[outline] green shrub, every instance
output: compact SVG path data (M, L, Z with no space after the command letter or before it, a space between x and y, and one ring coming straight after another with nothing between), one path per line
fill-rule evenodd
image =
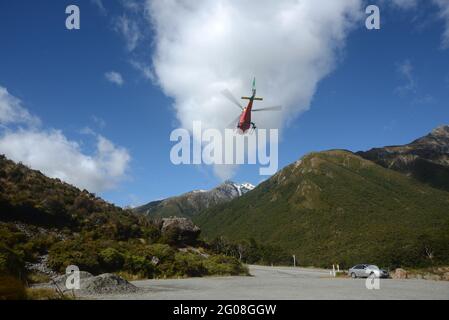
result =
M87 241L83 242L78 240L74 241L67 240L56 244L52 246L49 252L49 258L48 263L51 268L60 272L65 272L66 267L70 265L77 265L81 270L90 272L94 274L101 272L101 268L100 259L94 243Z
M26 235L17 229L14 225L10 224L0 223L0 238L2 243L7 246L11 248L18 244L26 242Z
M0 243L0 276L13 276L20 279L24 278L25 272L25 264L21 255L21 254L11 249L4 244Z
M200 256L195 254L179 252L175 254L174 268L178 276L198 277L209 274L207 268L204 266L203 261L204 259Z
M174 257L176 251L173 248L166 244L155 244L148 246L148 250L147 254L158 258L161 262L168 261L173 261Z
M151 260L150 260L144 256L130 255L126 255L124 265L122 269L132 274L142 276L146 278L156 278L159 274L158 270L153 263L152 265Z
M236 241L230 241L223 237L218 237L210 242L209 248L216 253L234 257L248 264L271 265L287 265L291 264L291 255L280 247L266 244L259 244L255 239Z
M120 252L113 248L108 248L101 251L99 256L100 256L101 261L102 265L106 270L113 271L120 270L122 267L124 263L124 258L122 254Z
M247 275L249 270L245 267L235 258L222 255L216 255L210 257L203 263L207 270L209 275Z
M28 239L26 243L20 244L16 246L23 251L27 261L34 261L38 256L46 254L48 250L54 243L58 242L57 238L51 234L38 234Z

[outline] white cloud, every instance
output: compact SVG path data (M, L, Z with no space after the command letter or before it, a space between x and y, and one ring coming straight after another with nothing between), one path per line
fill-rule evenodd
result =
M24 124L30 126L37 126L40 124L40 120L36 117L30 114L26 109L22 107L22 102L18 99L10 94L6 88L0 86L0 125L17 124Z
M154 73L150 65L144 63L136 60L130 60L130 64L137 70L141 72L141 73L145 79L154 80L155 78Z
M93 129L87 126L82 128L81 129L79 132L80 134L87 135L96 136L97 134Z
M83 152L79 143L68 139L60 130L46 130L34 127L16 129L8 127L0 133L0 153L17 162L21 162L33 168L41 171L48 176L63 180L78 187L87 189L93 192L99 192L114 188L126 175L130 157L126 149L116 146L103 136L93 133L96 138L95 151L90 155ZM39 121L36 117L32 116L25 108L21 107L18 99L8 94L5 88L0 87L0 106L2 123L10 124L23 123L29 123L29 119L37 119L30 122ZM20 112L13 113L19 115L3 117L3 110L8 110L20 107ZM7 111L7 115L12 114Z
M449 1L447 0L434 0L435 3L439 6L440 10L440 16L445 22L445 32L443 33L442 40L442 47L445 49L449 48Z
M236 165L227 165L223 164L221 165L216 165L213 167L213 171L216 176L221 180L224 181L234 176L236 173L238 169L238 166Z
M33 168L41 171L50 177L57 178L79 187L87 189L93 192L98 192L113 188L124 175L130 158L126 150L115 146L108 140L102 136L98 136L95 155L91 156L83 154L78 143L68 140L60 131L54 130L48 132L42 131L24 130L20 130L15 132L8 132L0 137L0 153L4 154L9 158L15 161L23 163Z
M107 11L104 5L102 0L91 0L91 3L95 5L98 9L100 13L100 14L105 15L107 14Z
M283 122L308 109L318 83L335 68L339 49L344 45L345 38L357 15L362 13L359 0L343 0L331 1L321 0L297 1L293 0L279 1L196 1L187 5L183 1L172 0L168 1L148 1L147 6L156 34L156 49L153 61L155 73L159 83L166 94L174 98L178 118L184 127L190 128L194 119L202 120L209 127L224 128L239 112L219 92L228 87L237 97L250 92L252 76L258 76L258 94L264 96L266 105L283 105L285 112L258 114L256 120L263 126L280 127Z
M449 0L432 0L432 3L439 8L439 16L445 23L445 29L442 36L442 48L445 49L449 48ZM392 4L401 9L405 9L406 10L410 9L414 9L418 7L418 5L421 1L424 2L423 0L392 0Z
M396 6L402 9L407 9L414 8L417 6L418 2L418 0L392 0L392 3Z
M407 97L411 98L411 105L429 105L435 103L436 99L432 95L428 94L423 94L420 89L418 85L415 74L414 67L412 63L409 59L405 59L405 60L397 64L397 72L403 82L400 86L396 87L395 91L399 96L403 97Z
M132 11L138 11L142 9L142 3L135 0L120 0L121 5L126 9Z
M91 119L94 124L100 129L104 129L106 126L106 121L103 119L97 116L93 115L92 117L91 115Z
M122 75L119 73L114 71L110 71L105 73L105 78L110 82L115 84L119 86L121 86L125 83L124 82Z
M127 49L132 52L137 46L142 37L142 34L138 24L134 19L132 19L125 15L122 15L115 20L115 30L123 36L127 44Z
M404 82L403 84L396 88L396 92L402 95L406 94L406 93L415 91L416 87L416 82L414 76L414 68L410 60L406 59L397 65L397 72Z
M412 100L412 104L415 105L421 105L428 106L433 104L437 101L435 97L429 94L425 94L427 95L417 97Z
M254 1L216 1L200 0L187 3L179 0L147 1L147 13L156 33L153 61L154 73L159 84L167 95L174 98L177 117L183 127L191 129L193 120L201 120L206 128L225 128L240 112L219 93L225 88L229 88L237 97L249 94L253 75L257 77L259 94L265 98L263 105L283 105L283 112L258 113L253 120L261 127L279 128L294 117L308 109L319 82L336 67L340 50L344 46L346 37L354 24L363 13L360 0Z

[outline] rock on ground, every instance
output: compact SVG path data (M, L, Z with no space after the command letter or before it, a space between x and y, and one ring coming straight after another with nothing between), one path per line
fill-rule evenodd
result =
M106 294L129 293L133 293L138 291L138 288L130 283L126 280L114 274L103 274L98 276L88 278L81 280L81 288L77 294L80 295L87 295Z
M44 255L39 257L36 263L27 263L26 266L27 270L38 272L45 274L51 277L53 277L57 276L57 273L52 270L48 265L48 255Z
M163 235L171 234L176 235L179 241L187 244L194 243L197 239L201 231L201 229L193 223L190 219L184 218L172 217L174 218L166 218L162 219L162 224L161 231Z
M80 289L73 290L73 293L77 296L88 296L95 295L136 293L139 289L138 288L119 276L114 274L103 274L98 276L94 276L88 272L80 271ZM64 293L72 292L72 289L67 289L66 282L69 276L70 275L63 275L55 278L47 284L33 286L37 288L52 288L63 292Z
M57 288L63 292L69 291L68 290L66 286L66 282L68 278L71 275L61 275L51 279L53 280L49 282L49 285L53 286L57 286ZM94 277L91 273L83 271L79 271L80 281L80 285L82 288L83 280L85 279Z
M395 279L407 279L407 271L403 269L399 268L397 269L396 269L392 275L392 278Z
M442 279L441 276L440 276L436 274L427 273L422 277L426 280L440 281Z
M196 233L200 231L200 228L193 223L190 219L184 218L172 217L174 218L165 218L162 220L163 222L161 230L163 233L166 232L171 229L174 228L178 229L184 232L189 232Z

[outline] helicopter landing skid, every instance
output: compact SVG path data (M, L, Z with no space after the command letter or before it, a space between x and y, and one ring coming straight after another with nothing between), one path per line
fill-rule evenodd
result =
M257 129L257 125L256 127L255 123L251 122L251 128L249 132L249 134L252 134L250 135L254 134Z

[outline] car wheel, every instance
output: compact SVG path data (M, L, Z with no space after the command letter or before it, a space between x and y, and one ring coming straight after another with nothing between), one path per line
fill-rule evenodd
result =
M351 277L352 279L356 279L357 277L355 273L351 273Z

